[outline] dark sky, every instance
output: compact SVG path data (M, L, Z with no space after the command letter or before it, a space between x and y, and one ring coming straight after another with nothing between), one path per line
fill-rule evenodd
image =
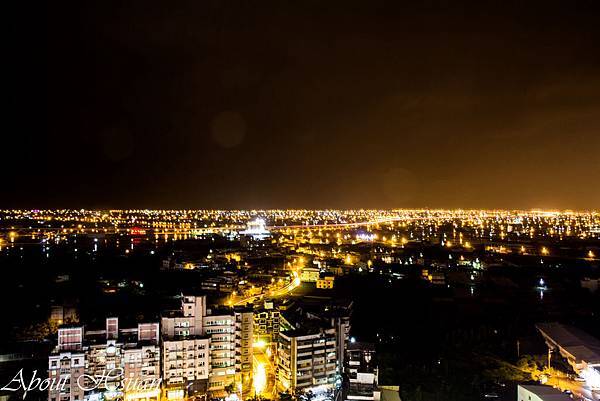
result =
M17 11L8 23L13 45L8 56L10 71L5 77L10 97L2 144L3 168L0 207L296 208L417 207L600 209L600 3L596 0L535 1L323 1L281 0L105 1L57 1Z

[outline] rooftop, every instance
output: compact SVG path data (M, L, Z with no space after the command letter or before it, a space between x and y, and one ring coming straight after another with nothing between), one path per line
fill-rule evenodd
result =
M540 323L536 324L536 328L541 332L543 336L547 338L579 361L584 361L589 364L600 364L600 340L592 336L581 330L574 327L554 322L552 323Z
M535 385L519 385L519 387L523 388L539 397L542 401L561 401L572 400L568 395L561 392L561 391L549 386Z

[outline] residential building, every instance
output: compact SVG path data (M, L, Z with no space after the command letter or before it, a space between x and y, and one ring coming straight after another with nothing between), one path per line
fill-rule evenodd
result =
M333 289L334 286L335 276L331 275L321 275L318 280L317 278L316 284L316 288L323 289Z
M375 361L375 346L371 343L350 342L347 349L345 370L347 377L347 382L344 386L343 397L345 401L355 400L370 401L378 401L381 397L381 392L378 386L378 370Z
M279 342L277 351L278 359L278 374L277 379L280 389L289 390L294 393L322 385L333 387L338 373L337 366L337 337L335 328L312 330L293 330L279 333Z
M312 267L306 266L302 268L302 270L300 276L301 281L306 282L317 282L318 279L319 281L320 274L320 270L316 267Z
M48 394L48 401L77 401L84 400L84 388L78 384L84 382L85 354L81 351L67 351L57 348L56 352L49 356L48 373L48 378L57 384L49 387Z
M235 308L236 330L236 372L241 376L241 380L237 381L241 383L243 388L249 386L252 378L253 364L254 318L254 314L252 308Z
M265 307L259 309L254 312L254 337L255 341L261 341L270 344L277 341L280 325L280 312L278 308L272 306L272 303L270 308Z
M236 324L234 314L229 310L218 311L214 310L211 315L204 316L203 322L205 334L210 338L211 371L208 388L212 391L223 390L227 385L234 384L236 369Z
M182 397L197 394L205 394L208 390L214 396L222 395L226 387L232 385L239 390L250 383L252 369L253 313L251 309L229 308L207 309L205 296L182 296L181 310L168 312L162 319L163 350L165 354L162 371L167 386L167 399L178 399ZM186 354L182 350L195 351Z
M68 385L49 390L49 401L83 400L121 398L128 400L159 400L161 383L160 368L159 327L158 323L140 323L134 328L120 329L118 317L107 318L105 329L84 332L84 328L71 326L58 328L58 345L49 357L49 379L63 379Z
M208 381L210 370L210 337L204 336L185 336L187 337L164 339L162 345L163 354L162 371L166 398L170 400L177 399L183 399L186 394L185 389L188 394L202 393L206 393L208 386Z

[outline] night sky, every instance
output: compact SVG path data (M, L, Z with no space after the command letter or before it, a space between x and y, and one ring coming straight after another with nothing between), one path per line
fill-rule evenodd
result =
M600 209L600 3L596 0L536 1L322 1L280 0L108 1L104 0L22 5L7 22L12 45L4 62L10 66L3 79L9 90L2 144L2 181L0 207L127 208L394 208L399 207Z

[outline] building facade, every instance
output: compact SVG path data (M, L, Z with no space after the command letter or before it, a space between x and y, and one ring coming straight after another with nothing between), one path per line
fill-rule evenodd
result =
M63 380L67 384L50 390L48 396L49 401L86 400L110 400L120 398L128 400L159 400L161 381L160 368L159 323L140 323L136 328L120 329L117 318L107 318L105 329L85 332L83 327L61 327L58 331L58 345L49 357L49 379Z
M313 332L306 332L295 330L279 333L279 341L277 350L278 362L278 370L277 381L281 390L289 390L294 393L318 386L329 386L333 387L338 373L337 364L337 335L334 327Z
M253 314L252 309L236 308L207 309L205 296L182 296L181 310L168 312L162 319L163 352L164 354L162 370L167 386L166 395L168 399L180 399L189 395L204 394L208 391L221 396L226 387L232 387L240 393L245 385L249 385L252 370ZM185 350L189 351L186 355Z

